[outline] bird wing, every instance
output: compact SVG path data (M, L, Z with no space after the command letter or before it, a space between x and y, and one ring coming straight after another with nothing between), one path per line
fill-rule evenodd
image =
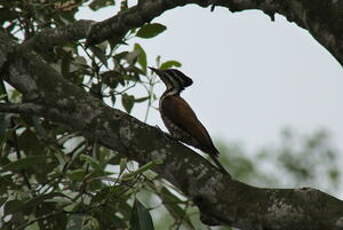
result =
M218 153L206 129L198 119L196 115L192 109L189 105L185 100L178 96L167 96L162 103L162 109L171 121L194 138L200 143L200 149L205 152L217 155Z

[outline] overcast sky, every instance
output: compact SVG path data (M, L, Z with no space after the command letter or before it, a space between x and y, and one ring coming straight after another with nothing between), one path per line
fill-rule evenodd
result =
M153 21L167 25L168 30L155 38L147 40L137 39L131 42L139 42L149 55L152 64L155 57L160 54L164 60L175 59L183 63L181 70L193 79L195 83L183 93L183 97L190 103L200 119L208 129L212 136L230 142L240 141L250 150L273 143L279 139L280 130L284 127L289 126L304 134L313 132L319 128L326 128L332 133L334 144L343 150L343 99L343 70L339 63L306 31L291 23L281 16L277 16L275 22L259 11L249 11L231 14L228 10L217 7L215 12L195 6L188 6L172 9ZM79 14L80 18L100 20L110 17L114 14L114 9L109 7L91 15L91 11L84 10ZM157 111L153 111L147 122L164 127ZM145 106L135 106L134 113L138 118L143 119ZM162 85L158 89L158 95L162 93L163 89Z

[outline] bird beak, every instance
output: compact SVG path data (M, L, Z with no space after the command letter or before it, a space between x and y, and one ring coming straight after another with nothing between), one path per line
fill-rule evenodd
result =
M148 67L148 68L158 75L160 74L158 73L162 72L158 69L152 67Z
M162 70L157 69L152 67L147 67L154 72L155 73L156 73L159 78L164 82L165 80L164 81L165 78Z

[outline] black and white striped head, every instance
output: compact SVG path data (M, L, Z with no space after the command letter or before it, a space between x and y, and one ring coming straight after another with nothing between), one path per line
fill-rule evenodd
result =
M193 83L192 79L186 76L185 74L178 70L174 69L161 70L150 67L149 68L159 76L166 86L167 88L167 90L175 90L176 92L180 92L185 88L193 84Z

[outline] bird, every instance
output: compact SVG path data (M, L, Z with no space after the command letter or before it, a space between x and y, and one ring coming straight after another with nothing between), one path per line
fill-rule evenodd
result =
M173 138L184 143L194 147L208 154L220 170L226 174L228 173L218 160L219 152L215 146L208 132L204 126L199 120L197 116L190 106L180 95L183 90L193 84L193 80L177 69L157 69L149 66L150 70L159 76L159 77L165 85L166 89L159 99L159 109L163 122Z

